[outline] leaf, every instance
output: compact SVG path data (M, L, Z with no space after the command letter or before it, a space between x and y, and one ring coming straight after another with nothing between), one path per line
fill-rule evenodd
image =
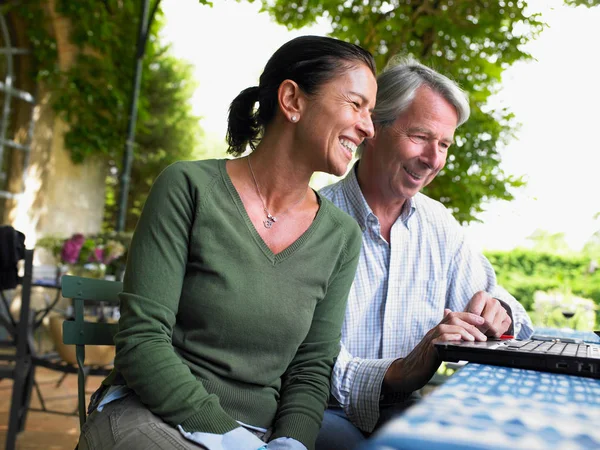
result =
M523 45L538 35L544 27L538 15L526 13L526 2L490 2L486 0L386 1L340 0L262 0L262 6L278 22L294 29L314 22L320 17L326 17L331 21L333 37L359 44L373 53L380 70L394 54L410 55L457 81L470 97L472 115L468 122L457 130L456 139L460 144L451 149L451 161L425 192L448 206L460 222L476 221L483 204L493 199L512 200L514 190L524 185L521 174L505 174L500 166L502 149L512 138L517 125L513 115L508 110L490 110L487 104L489 97L498 90L504 70L515 62L530 59L530 55L523 50Z

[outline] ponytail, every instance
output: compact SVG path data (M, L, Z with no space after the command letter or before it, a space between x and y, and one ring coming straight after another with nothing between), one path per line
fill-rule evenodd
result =
M241 155L245 152L248 145L254 150L258 142L261 129L254 107L259 98L259 86L254 86L241 91L239 95L231 102L229 109L227 133L226 138L228 146L227 153L237 156Z

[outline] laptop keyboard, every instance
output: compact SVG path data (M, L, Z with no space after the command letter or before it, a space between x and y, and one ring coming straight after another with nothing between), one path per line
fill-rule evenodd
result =
M585 357L589 358L600 359L600 347L585 344L569 343L560 342L559 340L555 341L529 340L524 340L520 341L511 341L506 344L506 349L517 349L525 352L538 353L576 357Z

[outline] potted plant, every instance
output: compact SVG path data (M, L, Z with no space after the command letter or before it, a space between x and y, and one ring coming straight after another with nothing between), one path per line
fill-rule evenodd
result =
M110 233L86 236L78 232L67 238L48 236L39 240L36 246L49 250L54 257L57 267L57 282L65 273L90 278L105 278L122 279L125 255L130 238L130 234L122 234ZM75 347L64 345L62 341L62 322L72 318L72 309L70 305L62 314L53 314L49 316L49 332L55 348L59 356L65 361L72 364L76 364ZM86 357L85 364L102 366L111 364L114 359L114 346L87 346L86 351ZM119 312L118 308L100 306L85 309L86 320L95 321L118 321Z
M53 236L44 237L38 241L37 246L49 250L54 256L57 266L57 278L65 273L92 278L104 278L107 273L107 268L112 266L113 270L117 267L122 266L121 261L126 252L126 248L123 241L103 235L95 235L87 236L77 233L66 239Z

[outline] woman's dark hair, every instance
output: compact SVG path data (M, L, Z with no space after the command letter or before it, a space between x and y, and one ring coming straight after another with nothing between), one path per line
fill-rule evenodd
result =
M274 118L278 104L278 90L281 83L287 79L294 80L307 95L314 95L321 86L351 67L365 64L376 75L375 63L371 54L359 46L329 37L313 36L301 36L286 43L277 50L268 61L260 78L259 85L245 89L232 101L229 110L227 135L228 153L238 156L244 153L248 144L254 150L259 140L261 131ZM253 108L258 101L258 110Z

